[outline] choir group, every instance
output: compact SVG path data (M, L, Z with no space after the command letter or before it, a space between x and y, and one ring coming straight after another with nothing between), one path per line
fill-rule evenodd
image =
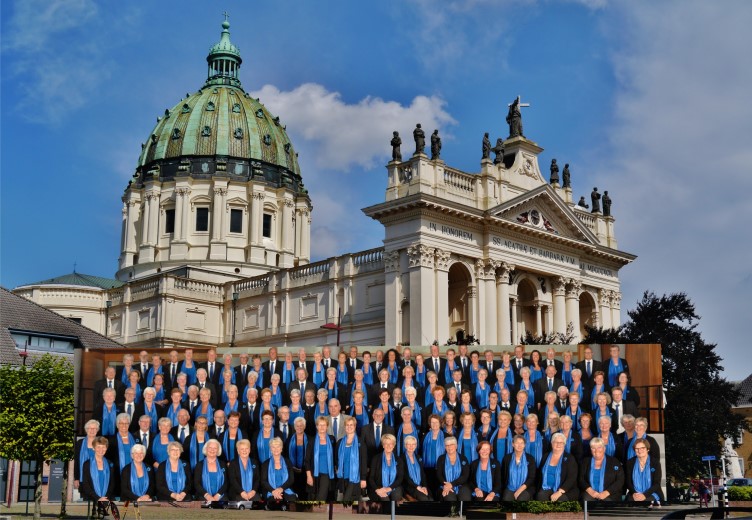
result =
M371 501L507 501L628 500L660 505L662 476L659 445L647 432L647 420L639 415L640 395L630 384L629 366L615 345L608 360L600 362L588 346L576 364L570 351L559 358L554 350L525 352L521 345L496 357L493 351L470 351L466 345L447 349L443 356L435 343L429 353L412 355L411 348L359 353L354 345L333 358L327 345L309 359L305 350L279 357L276 347L269 349L268 359L241 353L236 361L230 353L220 361L212 349L203 363L194 362L192 349L169 352L169 360L142 350L137 361L128 353L119 367L109 366L94 388L94 413L75 449L74 484L85 499L93 501L258 501L284 503L300 499L358 501L367 496Z

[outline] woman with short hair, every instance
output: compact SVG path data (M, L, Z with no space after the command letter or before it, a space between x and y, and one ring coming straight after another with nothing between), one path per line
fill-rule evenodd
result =
M475 418L475 414L466 412L461 414L460 419L461 428L458 434L458 452L464 456L470 464L478 458L477 447L478 449L478 442L477 435L474 429Z
M403 406L400 411L402 420L398 430L396 438L397 439L396 452L399 457L404 451L404 439L408 436L417 436L419 432L418 428L413 419L412 411L408 406Z
M342 494L342 500L347 502L360 501L362 496L362 490L365 490L368 470L367 465L367 452L365 443L359 441L357 433L357 420L349 415L344 421L345 435L337 442L335 454L336 466L336 476L338 480L339 490Z
M541 468L539 490L536 496L536 500L543 501L566 501L577 500L579 493L577 486L578 474L578 466L573 455L565 453L566 439L562 433L553 433L551 440L551 450Z
M252 445L255 449L256 456L259 462L263 464L271 455L270 443L273 438L280 436L279 432L277 432L273 425L274 419L274 413L268 410L264 410L261 415L261 426L259 430L255 432L252 438Z
M534 414L529 414L526 419L526 431L523 436L526 442L526 452L534 457L536 467L541 465L543 453L546 449L545 443L542 434L537 430L538 424L538 417Z
M512 444L514 434L511 427L512 417L508 411L502 410L498 415L498 427L494 433L490 441L492 447L492 451L496 460L501 461L506 454L511 453L513 449Z
M148 502L153 500L155 495L155 486L154 471L144 461L146 454L146 447L141 444L134 444L131 449L131 454L132 462L123 469L121 475L121 489L120 498L122 501L143 502Z
M178 441L169 443L167 450L168 452L168 459L156 470L156 489L158 500L174 501L178 502L183 501L191 501L192 479L189 464L180 459L183 452L183 447Z
M403 441L405 450L403 457L403 462L405 467L405 471L403 481L404 494L418 501L431 501L433 500L429 487L427 475L424 469L423 461L417 452L418 444L417 437L408 434Z
M369 496L372 501L392 501L397 502L401 500L403 495L402 484L404 476L404 465L403 460L396 455L395 450L397 440L393 434L384 434L381 438L381 443L383 448L382 452L375 455L371 462L368 480Z
M105 437L97 436L92 441L93 456L83 462L82 467L80 484L79 488L81 496L87 500L97 502L109 503L115 498L114 491L114 473L116 470L113 463L105 457L108 446L108 441Z
M617 459L606 454L606 445L602 438L595 437L590 442L592 457L585 458L579 469L579 487L582 491L582 499L586 501L620 501L625 478L621 464Z
M474 501L487 501L498 502L501 497L502 488L501 467L501 463L491 457L492 448L490 443L486 441L481 441L478 446L478 458L470 464L470 481L469 486L472 490L472 496Z
M282 453L284 444L281 438L276 437L269 442L271 455L267 461L263 463L261 467L260 484L262 495L269 501L274 501L283 505L289 502L293 502L297 501L298 497L291 488L294 480L291 463Z
M209 504L216 501L222 500L227 491L228 485L225 470L225 465L221 462L222 448L220 443L215 439L211 439L206 442L203 449L205 460L198 462L194 472L193 482L196 490L196 495L204 499Z
M316 421L316 428L317 432L312 441L308 445L306 456L306 467L309 496L310 500L329 501L335 488L335 475L334 456L336 440L333 436L328 434L329 421L324 417L319 417Z
M647 439L642 438L635 440L634 447L636 456L628 461L626 467L626 484L628 492L627 501L650 503L650 506L656 505L660 508L660 503L663 498L661 485L662 475L660 461L653 460L650 455L650 443Z
M458 452L456 437L446 437L444 441L445 453L438 458L437 463L437 478L439 482L438 498L442 501L469 501L471 498L470 490L466 486L469 476L469 465L466 459L462 454Z
M507 483L502 494L502 501L528 501L532 499L535 493L535 485L537 473L535 459L526 450L526 441L524 437L520 435L515 435L513 442L513 451L505 456L502 461L502 479Z
M203 448L209 438L207 418L203 417L198 417L195 421L193 430L183 443L183 453L187 454L185 457L190 464L190 470L193 471L199 461L203 460L204 456Z
M294 477L294 481L292 488L296 495L301 496L305 493L306 487L305 458L307 449L310 439L306 432L307 422L305 418L298 417L293 421L294 433L288 437L285 448L285 452L291 463L291 466Z
M623 451L621 437L613 435L611 431L611 416L601 416L598 420L598 437L602 439L606 446L606 454L612 457L621 458Z
M170 432L173 424L169 418L164 417L158 420L158 428L159 432L152 441L152 453L153 465L155 469L168 458L167 447L169 443L175 440Z
M259 496L256 491L259 489L260 475L260 469L257 462L250 457L251 451L251 442L247 439L241 439L236 442L237 457L230 461L227 473L228 475L228 499L236 501L255 501L259 500Z

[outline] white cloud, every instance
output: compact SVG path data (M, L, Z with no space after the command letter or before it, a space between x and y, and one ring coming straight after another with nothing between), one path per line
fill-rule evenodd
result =
M748 51L752 46L748 23L752 16L752 4L743 2L729 3L624 3L613 15L620 21L613 61L620 88L616 100L617 124L610 130L612 155L597 168L610 173L604 187L613 198L620 246L641 256L626 272L624 309L631 309L644 289L666 292L686 291L698 307L707 341L719 342L721 355L728 359L739 354L746 337L743 325L750 315L749 295L738 288L752 273L752 242L748 241L752 209L748 194L752 191L750 136L752 132L752 104L748 103L752 86L752 65ZM726 365L736 377L744 376L732 362Z
M266 85L251 95L259 98L265 106L288 126L293 142L305 141L311 145L316 166L323 169L344 170L356 165L365 168L370 168L388 158L391 151L389 141L394 130L398 130L403 137L403 154L411 147L412 138L405 138L418 122L427 130L436 128L441 129L456 122L445 109L445 102L439 97L416 96L408 105L369 96L354 104L347 104L338 92L331 92L319 84L306 83L290 91L281 91L273 85Z

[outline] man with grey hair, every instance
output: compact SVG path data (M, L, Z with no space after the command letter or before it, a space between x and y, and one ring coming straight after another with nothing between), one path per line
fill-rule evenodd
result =
M328 417L329 421L328 434L334 436L336 440L341 439L345 434L344 421L350 417L350 416L341 413L341 405L339 399L333 398L329 400L328 405L330 416Z

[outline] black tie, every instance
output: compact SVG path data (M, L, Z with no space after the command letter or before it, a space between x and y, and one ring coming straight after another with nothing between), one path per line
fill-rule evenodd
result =
M146 446L148 445L147 433L144 432L142 436L142 443L145 447Z
M518 359L517 363L517 367L519 371L520 370L522 365L522 361Z
M210 363L209 378L212 379L213 379L214 369L214 362Z
M176 378L176 364L174 363L172 364L171 373L171 379L173 383L175 382Z
M490 360L488 363L488 371L490 375L493 372L492 367L492 363Z
M128 403L126 409L126 411L132 420L132 404L130 403Z
M112 388L112 381L108 380L108 385L107 383L108 388Z
M462 358L462 363L463 369L464 371L467 367L467 360L466 358Z
M181 429L179 439L181 443L184 442L185 438L185 428L184 425Z
M461 388L460 383L456 383L456 387L458 395L461 394Z
M435 371L437 374L438 376L439 368L439 363L438 359L434 358L434 367Z
M549 391L552 391L553 387L553 381L550 377L548 380L548 387Z
M338 418L334 418L333 423L332 432L333 430L333 435L335 439L337 438L338 424Z
M283 435L283 440L287 440L288 433L287 424L284 424L282 433Z
M219 427L218 429L217 427L217 436L220 436L223 432L223 427Z
M589 377L591 374L591 361L588 360L586 364L586 370Z
M272 374L276 373L275 370L276 363L274 362L273 361L270 365L270 373Z

